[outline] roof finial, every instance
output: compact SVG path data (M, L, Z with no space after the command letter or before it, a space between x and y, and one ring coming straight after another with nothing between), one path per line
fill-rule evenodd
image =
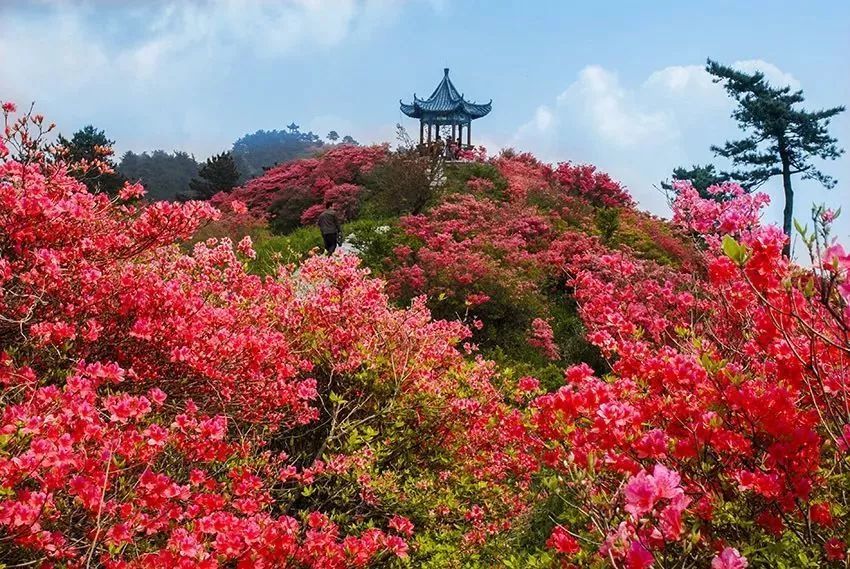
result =
M449 69L450 68L446 67L445 66L444 71L445 76L448 76L449 74Z

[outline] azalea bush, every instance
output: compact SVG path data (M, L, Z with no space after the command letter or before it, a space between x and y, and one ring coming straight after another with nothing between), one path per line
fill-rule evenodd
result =
M463 318L473 326L475 338L493 358L506 353L512 360L543 368L546 361L592 361L600 369L599 361L583 342L583 332L570 298L564 296L567 275L561 258L569 251L598 251L604 249L599 239L610 241L609 245L629 248L630 254L678 258L694 247L671 231L667 242L657 246L642 229L660 223L634 211L628 194L610 177L591 168L561 164L556 170L529 154L507 150L493 158L452 165L447 177L447 196L425 213L400 218L400 225L409 240L396 246L393 257L379 267L390 283L390 293L403 301L425 293L435 313L444 318ZM613 239L618 227L595 231L600 216L618 220L625 215L632 239Z
M819 206L798 230L812 260L803 266L781 255L786 236L760 219L768 198L727 183L712 189L729 200L706 200L687 183L676 183L671 223L638 211L621 186L591 166L544 165L529 154L471 152L447 170L444 190L416 215L355 220L345 230L357 255L318 256L318 232L310 226L272 237L265 223L284 199L291 219L306 224L326 197L351 214L362 204L364 174L384 161L385 147L337 148L320 157L288 163L212 202L146 203L143 186L126 184L115 197L90 193L78 177L98 164L73 165L43 141L50 130L43 118L6 103L0 150L0 562L10 566L75 567L700 567L847 567L850 514L846 496L850 442L850 254L830 236L836 212Z
M759 210L768 198L731 188L735 198L723 203L702 199L688 184L679 184L674 209L676 222L698 233L706 248L704 260L707 279L620 253L593 252L564 257L590 338L612 361L611 375L599 376L583 365L567 369L565 386L534 401L532 414L540 440L546 482L563 503L556 511L548 546L564 560L584 564L596 560L623 567L680 566L685 563L727 569L754 566L813 567L845 563L848 509L843 490L846 486L848 416L847 359L850 349L846 286L848 257L838 245L823 246L830 214L819 216L819 230L807 237L815 256L813 269L800 268L781 255L785 237L777 227L760 225Z
M203 202L145 204L141 186L127 184L116 199L89 193L61 160L55 162L31 127L41 120L26 114L18 121L12 104L3 107L10 126L0 148L0 496L0 559L8 565L136 567L341 567L398 564L413 555L456 560L485 551L485 538L501 534L525 510L524 491L530 485L530 458L517 412L506 406L491 382L495 372L490 364L468 360L461 344L470 334L460 323L433 320L421 299L405 309L392 308L379 280L370 279L354 257L312 258L297 267L279 266L275 274L262 278L246 270L256 255L249 235L235 244L227 238L208 238L186 251L183 246L201 226L220 217L220 211ZM248 213L241 201L228 203L234 216Z
M331 201L344 218L351 218L356 213L365 176L378 164L385 160L388 154L388 146L364 146L340 145L314 157L286 162L271 168L262 175L228 193L220 193L210 200L213 205L227 209L226 205L235 200L245 204L250 214L257 218L268 219L273 230L283 233L290 231L301 225L311 225L322 211L325 202Z

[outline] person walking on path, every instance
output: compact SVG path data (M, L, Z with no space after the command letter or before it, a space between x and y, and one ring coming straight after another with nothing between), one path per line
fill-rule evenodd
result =
M331 202L325 202L325 210L318 216L317 223L323 238L324 248L327 254L330 255L334 252L338 244L341 244L341 227L338 216Z

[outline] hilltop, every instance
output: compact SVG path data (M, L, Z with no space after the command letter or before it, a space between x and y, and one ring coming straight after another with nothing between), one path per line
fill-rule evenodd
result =
M621 185L590 164L544 164L528 153L467 151L455 162L415 148L336 146L317 155L281 164L208 202L147 202L142 185L126 183L115 197L91 192L76 176L83 165L67 163L42 142L44 119L5 105L9 133L0 142L0 517L0 558L11 565L134 567L670 567L823 566L846 557L846 453L850 437L847 378L850 255L828 237L835 211L818 211L805 238L815 257L814 269L798 267L781 254L786 238L780 229L759 223L766 197L727 182L701 194L684 181L673 184L671 221L642 213ZM323 257L314 220L328 199L344 217L348 252Z

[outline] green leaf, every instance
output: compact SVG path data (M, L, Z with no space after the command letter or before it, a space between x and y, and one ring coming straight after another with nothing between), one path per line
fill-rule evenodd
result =
M738 243L733 237L727 235L723 237L722 246L722 250L729 258L739 266L743 265L746 260L747 251L745 246Z

